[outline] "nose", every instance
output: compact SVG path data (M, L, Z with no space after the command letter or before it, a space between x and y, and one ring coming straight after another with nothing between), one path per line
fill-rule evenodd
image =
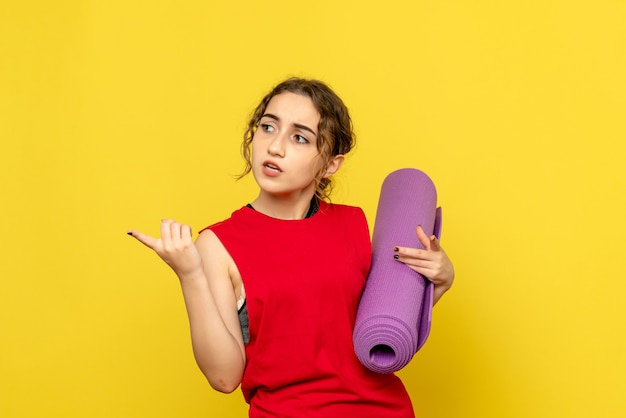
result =
M279 157L284 157L285 153L285 134L280 133L276 135L271 141L268 147L268 154Z

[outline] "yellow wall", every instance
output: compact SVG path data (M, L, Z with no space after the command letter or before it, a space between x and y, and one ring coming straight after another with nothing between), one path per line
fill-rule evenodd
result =
M439 1L336 2L252 1L77 1L2 1L0 9L0 417L243 417L246 409L239 392L229 396L213 393L194 364L181 294L175 277L154 255L124 234L131 227L157 234L161 217L173 217L199 228L223 218L255 195L252 180L235 183L231 177L241 169L238 148L246 117L268 87L290 74L327 80L351 107L360 143L341 175L334 201L362 205L373 222L379 187L386 173L407 165L425 170L436 181L444 211L443 243L456 265L457 283L435 309L434 328L427 345L401 374L423 417L622 417L626 415L625 263L626 213L626 3L617 0Z

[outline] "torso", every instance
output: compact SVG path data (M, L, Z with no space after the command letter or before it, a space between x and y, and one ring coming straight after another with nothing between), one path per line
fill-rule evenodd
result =
M249 318L250 342L246 346L247 364L242 384L243 395L251 405L250 416L306 416L413 417L412 407L404 386L394 374L379 375L364 368L357 360L352 342L352 332L359 300L369 268L371 249L366 221L361 209L344 206L323 204L319 213L310 219L291 221L271 219L248 208L237 210L230 219L210 227L230 254L228 269L235 296L240 298L244 287Z

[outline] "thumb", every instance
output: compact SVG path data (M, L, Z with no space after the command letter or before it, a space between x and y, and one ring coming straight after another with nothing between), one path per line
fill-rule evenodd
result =
M439 241L435 235L430 236L430 240L431 250L435 251L439 251L441 248L439 242Z
M155 238L134 230L130 230L126 233L133 237L146 246L156 251L156 247L159 241Z

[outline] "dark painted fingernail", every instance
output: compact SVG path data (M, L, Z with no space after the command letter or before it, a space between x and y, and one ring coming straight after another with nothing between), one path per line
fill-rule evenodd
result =
M132 236L133 235L132 232L127 232L127 236L128 235Z
M399 250L399 248L398 247L394 247L393 251L396 252L400 251Z
M395 254L397 255L394 255L394 259L397 259L395 260L399 259L399 255Z

